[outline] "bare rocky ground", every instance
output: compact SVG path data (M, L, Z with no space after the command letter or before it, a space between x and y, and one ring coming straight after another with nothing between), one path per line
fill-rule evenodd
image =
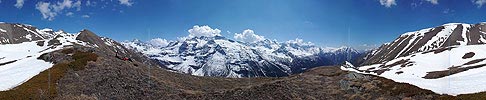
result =
M66 75L58 81L58 92L59 96L55 99L202 99L221 100L234 99L238 100L243 99L323 99L332 100L353 99L357 100L370 99L385 99L389 100L410 99L439 99L441 96L429 91L407 84L397 83L387 79L368 75L364 75L340 70L339 67L321 67L315 68L303 73L294 75L288 77L272 78L233 78L201 77L188 75L168 71L164 69L152 66L147 66L141 62L133 61L124 61L105 53L97 53L99 57L95 62L88 62L84 70L74 71L68 71Z

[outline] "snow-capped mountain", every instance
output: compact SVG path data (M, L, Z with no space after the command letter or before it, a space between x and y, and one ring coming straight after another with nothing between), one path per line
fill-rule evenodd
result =
M179 72L200 76L236 77L254 77L265 76L272 77L287 76L291 74L298 73L314 67L339 64L347 60L348 54L353 55L350 57L357 57L361 53L347 47L331 49L324 49L316 46L311 43L305 43L299 39L281 43L267 39L256 42L242 42L233 40L220 36L199 36L176 41L172 41L166 47L155 46L148 43L137 40L131 41L127 41L123 43L126 47L136 50L155 60L159 61L160 65L165 66L169 69ZM338 56L343 56L336 59L333 59Z
M377 49L368 54L363 64L361 65L366 65L380 63L394 59L400 57L402 57L419 52L427 51L431 50L450 46L461 45L469 45L482 44L486 43L486 36L484 32L486 28L486 23L473 24L449 23L451 24L446 24L433 28L428 28L416 31L410 32L405 33L401 35L396 39L390 43L385 44L381 46Z
M19 24L14 24L0 23L0 37L1 41L0 50L0 84L0 91L6 90L14 87L24 82L32 77L36 75L40 72L49 68L54 64L41 60L37 58L43 54L49 52L62 49L74 44L78 44L85 45L86 43L76 40L77 34L71 34L61 31L52 31L52 29L44 29L40 30L36 28L29 25Z
M39 29L30 25L20 24L0 23L0 87L0 91L8 90L21 84L43 71L52 67L56 62L46 61L40 58L43 54L76 46L82 46L84 47L101 49L100 51L106 52L106 54L117 52L121 55L125 55L130 56L130 51L115 41L108 38L99 37L88 30L83 30L77 33L67 33L63 31L54 31L51 29Z
M446 94L455 95L482 92L486 91L486 83L485 79L486 65L486 43L486 23L474 24L463 24L453 23L443 25L438 27L425 29L413 32L409 32L402 35L393 42L383 45L379 48L369 53L365 59L365 66L355 67L350 65L341 67L345 70L355 71L360 73L378 75L399 82L407 83L442 94Z

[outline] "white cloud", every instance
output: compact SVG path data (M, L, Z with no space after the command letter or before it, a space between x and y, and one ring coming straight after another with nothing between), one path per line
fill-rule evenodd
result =
M152 39L149 41L148 42L152 45L160 47L164 47L168 45L168 44L171 42L165 39L157 38L154 39Z
M50 3L42 2L40 2L36 4L36 9L40 11L44 19L48 19L48 20L52 21L57 14L54 12L52 12L50 8L48 7L50 7Z
M83 15L80 17L85 18L90 18L90 16L88 15Z
M382 45L380 44L364 44L360 45L353 47L358 50L365 51L372 50L377 48Z
M66 8L77 8L78 12L80 9L81 5L81 1L78 1L73 3L73 1L69 0L65 0L62 2L57 2L57 5L53 5L52 8L57 12L64 10Z
M248 30L244 30L241 34L235 33L234 38L236 40L245 42L252 43L260 41L263 41L265 39L264 36L262 36L255 34L253 30L247 29Z
M91 1L89 0L87 1L86 2L86 6L91 6Z
M479 6L477 7L480 7L485 4L486 4L486 0L472 0L473 3L477 5Z
M303 39L297 38L294 40L290 40L285 42L291 44L304 45L315 45L311 42L304 42Z
M85 2L85 5L89 7L94 7L98 4L96 3L98 2L89 0Z
M78 1L73 4L73 7L76 7L78 12L79 11L81 10L81 0Z
M16 4L14 6L20 9L21 8L22 8L24 4L24 0L16 0Z
M454 11L456 10L446 9L441 13L448 14L456 12Z
M390 7L394 5L397 5L395 0L379 0L380 4L384 6L389 8Z
M130 0L119 0L120 4L128 6L130 6L134 3Z
M198 37L203 36L208 37L221 36L220 34L221 30L217 29L213 29L210 27L206 25L204 26L200 26L196 25L194 26L193 27L193 28L188 30L189 34L190 32L189 36L190 38L194 37Z
M435 5L438 4L438 0L425 0Z
M65 14L67 15L65 16L71 16L75 14L73 12L69 12Z
M54 4L52 4L48 2L38 2L36 5L36 9L40 11L43 16L44 19L48 19L50 21L54 20L54 17L61 13L62 16L62 11L66 9L75 8L76 8L77 11L80 11L81 9L81 1L79 0L75 2L74 2L70 0L63 0L63 2L58 2ZM69 12L65 15L70 15Z

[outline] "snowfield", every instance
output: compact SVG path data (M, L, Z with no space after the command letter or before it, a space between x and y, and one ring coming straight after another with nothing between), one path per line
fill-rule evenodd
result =
M344 70L353 71L360 73L376 75L393 80L397 82L408 83L417 86L421 88L430 90L439 94L445 94L454 95L476 93L486 91L486 67L482 64L486 64L486 60L480 60L486 58L486 45L469 45L465 46L452 46L452 49L443 51L438 49L427 52L420 52L407 56L394 59L385 63L358 67L352 67L352 65L340 67ZM433 72L436 71L449 71L450 75L437 78L424 78L429 72ZM481 66L477 68L472 68L468 70L457 73L450 71L451 67L463 68L472 67L474 66ZM468 57L464 58L468 53L471 54L471 51L474 55L468 59ZM385 71L382 73L379 71Z
M6 44L0 45L0 91L5 91L13 88L20 85L41 72L48 69L54 65L52 63L37 59L39 57L43 54L64 48L67 48L74 43L82 45L86 45L86 43L76 40L75 39L77 35L60 32L54 33L62 37L60 38L55 38L43 40L35 41L25 42L18 44ZM62 44L56 45L48 46L48 41L53 39L57 39ZM37 45L37 42L44 42L44 45L41 46Z

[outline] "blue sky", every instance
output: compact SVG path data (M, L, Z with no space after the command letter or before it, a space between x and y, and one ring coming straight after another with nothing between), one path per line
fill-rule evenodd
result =
M232 39L235 33L240 33L247 29L253 30L257 34L269 39L275 39L281 42L298 38L312 42L320 46L329 46L336 47L344 45L359 47L363 45L379 45L393 40L402 33L440 25L453 22L472 23L486 22L486 0L80 0L0 0L0 21L5 22L30 24L42 28L62 29L68 32L77 32L83 29L88 29L102 36L109 37L119 41L137 39L146 41L152 38L161 38L172 40L189 35L187 31L195 25L205 25L221 30L222 35Z

